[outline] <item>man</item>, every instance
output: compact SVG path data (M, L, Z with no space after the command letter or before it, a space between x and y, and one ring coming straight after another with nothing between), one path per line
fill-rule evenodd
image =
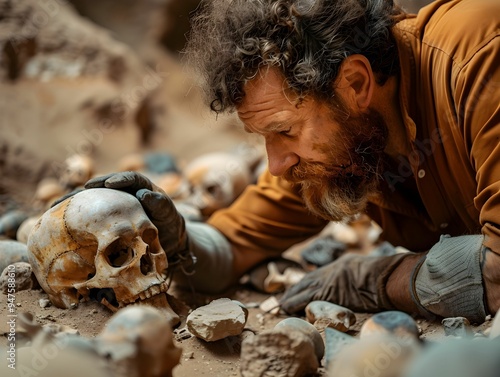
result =
M194 23L186 52L205 78L209 103L216 113L236 110L246 130L264 137L270 167L255 186L250 186L230 208L215 213L206 224L184 223L167 196L158 191L146 178L131 172L94 179L86 187L123 188L135 194L159 229L162 242L171 260L181 265L196 287L211 291L223 289L256 264L319 232L328 222L346 219L363 211L382 226L384 239L413 251L388 257L371 257L349 254L309 274L281 298L282 309L290 313L301 311L311 300L327 300L362 312L396 309L429 317L463 316L478 324L500 308L500 38L500 3L496 0L440 0L422 9L416 17L403 12L389 0L223 0L203 2Z

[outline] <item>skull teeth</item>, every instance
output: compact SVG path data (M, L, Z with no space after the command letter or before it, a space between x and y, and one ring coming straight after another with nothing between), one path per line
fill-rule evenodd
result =
M129 299L124 301L125 305L134 303L138 300L145 300L154 296L158 294L166 292L169 286L168 286L167 282L164 282L150 287L146 290L136 295Z

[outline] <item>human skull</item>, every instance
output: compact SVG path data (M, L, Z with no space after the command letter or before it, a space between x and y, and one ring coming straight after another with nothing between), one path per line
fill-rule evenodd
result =
M97 353L109 359L113 366L114 377L172 377L172 370L179 362L182 350L174 345L172 330L166 318L155 308L148 306L135 306L122 309L113 315L100 334L96 337Z
M100 188L84 190L67 199L45 212L40 218L29 235L28 244L29 259L40 285L48 295L52 303L59 308L70 308L75 306L82 300L95 299L114 311L129 304L138 303L148 303L171 311L166 298L168 261L165 253L159 242L157 229L147 216L140 203L133 195L117 190Z
M90 157L85 155L76 154L67 158L64 163L64 170L61 175L59 180L62 186L68 188L74 188L82 185L89 180L92 176L94 168L94 162Z
M199 208L203 216L207 217L217 210L229 206L243 191L251 182L251 175L250 168L243 159L234 154L221 152L219 153L209 153L196 158L187 165L184 170L184 174L190 184L191 194L184 202Z

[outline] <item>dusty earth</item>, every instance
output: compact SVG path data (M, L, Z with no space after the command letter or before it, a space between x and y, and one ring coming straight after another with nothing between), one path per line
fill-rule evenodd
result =
M241 342L247 331L258 333L264 330L273 328L278 322L287 317L283 314L272 314L261 310L258 306L272 295L260 292L248 284L241 284L217 296L209 296L178 288L174 283L169 292L177 301L181 322L174 330L174 343L183 350L180 362L174 369L172 377L201 376L221 377L226 376L240 376L240 360ZM83 337L92 338L99 334L113 313L103 306L95 302L84 302L74 309L60 309L50 306L42 308L38 300L48 297L40 288L18 292L15 297L17 313L29 312L33 314L36 322L42 325L61 325L68 326L70 330L76 331ZM215 299L222 297L238 300L249 308L249 316L244 332L240 335L213 342L207 342L190 335L185 328L185 320L190 310L206 304ZM440 321L432 322L416 318L417 323L421 331L421 340L426 341L441 341L446 337ZM347 334L357 336L362 325L372 315L367 313L356 313L356 322ZM300 253L314 238L290 249L284 256L300 263ZM6 346L8 329L7 322L3 319L0 323L0 347ZM2 294L0 298L0 319L8 318L6 296ZM484 333L493 323L488 321L481 325L472 327L473 333ZM22 328L18 335L18 344L22 345L26 340L22 335ZM365 253L367 247L348 250L348 252ZM327 372L322 366L318 371L318 376L326 376ZM281 294L277 293L274 297L279 298ZM312 268L305 265L306 269Z
M159 74L161 83L134 107L134 114L128 117L117 131L103 136L93 152L96 175L116 170L120 159L130 153L144 153L148 151L167 151L177 158L181 167L196 156L213 151L228 150L246 141L255 146L255 141L242 131L233 115L216 118L201 104L196 88L181 66L178 56L164 49L171 36L162 26L152 34L150 25L156 25L158 13L154 7L165 2L146 2L151 9L141 12L123 5L118 13L113 7L117 4L111 1L95 2L89 7L84 1L74 1L83 15L111 30L110 34L130 46L124 56L134 67L139 59ZM12 208L30 209L37 182L46 175L55 175L53 170L39 163L45 159L51 159L60 164L82 140L81 128L107 109L113 96L123 96L133 90L141 89L151 73L151 69L138 74L138 82L110 83L108 79L96 76L71 80L56 78L51 80L19 77L14 80L0 80L2 118L0 152L0 215ZM195 376L239 376L240 337L233 337L211 343L192 337L184 337L180 331L184 326L184 320L177 329L175 342L182 350L181 362L174 370L174 377ZM65 310L51 306L42 308L38 302L47 295L39 289L16 292L16 311L32 313L38 323L67 325L84 337L95 337L113 313L94 302L82 303L75 309ZM274 327L284 316L265 313L257 306L270 296L260 293L245 284L217 296L207 296L172 288L171 294L192 309L208 303L215 298L226 297L238 300L249 307L248 331L257 332ZM445 336L440 323L417 319L424 340L439 340ZM6 296L0 293L0 347L7 345L7 309ZM349 334L356 335L369 314L356 313L357 321ZM297 259L304 244L295 247L287 253L293 259ZM480 333L490 326L491 321L472 329ZM151 35L164 43L162 48L151 42ZM147 109L145 121L141 119L141 109ZM103 12L111 12L115 17L102 17ZM131 28L127 27L131 19L135 26ZM127 58L134 51L137 57ZM189 1L190 8L197 2ZM418 3L409 1L414 8ZM326 371L319 369L320 376Z

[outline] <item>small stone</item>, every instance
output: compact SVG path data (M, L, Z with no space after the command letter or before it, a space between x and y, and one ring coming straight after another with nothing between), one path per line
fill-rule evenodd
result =
M470 337L462 338L454 338L450 337L443 341L433 343L426 347L420 356L416 357L408 366L404 377L419 377L428 376L451 377L469 377L473 376L488 377L495 377L499 376L499 366L500 342L487 338L474 338Z
M265 300L261 303L259 307L262 311L266 313L270 313L276 315L279 313L280 306L279 302L275 296L271 296Z
M17 231L21 225L28 217L26 213L20 210L11 210L0 216L0 235L5 236L15 240Z
M19 262L29 262L28 257L28 252L27 245L23 243L17 241L9 240L0 240L0 271L2 271L8 266L14 263Z
M358 342L358 339L344 333L333 328L327 327L325 330L325 362L327 369L334 363L338 356L341 350L348 345Z
M173 330L174 336L176 341L180 342L184 340L186 340L194 336L190 333L187 328L183 327L184 328L177 328Z
M442 323L446 337L447 336L465 337L472 335L472 331L470 326L470 322L466 318L462 317L451 317L449 318L444 318L441 323Z
M370 376L391 377L401 377L408 363L420 354L421 348L415 339L404 339L397 337L392 334L380 334L362 339L357 342L345 345L339 352L333 363L331 363L328 369L328 377ZM430 376L434 374L421 375L423 376Z
M37 222L39 218L39 216L33 216L26 219L26 220L22 222L17 231L16 236L17 241L22 243L26 245L28 241L28 237L32 229L35 225Z
M344 332L348 331L356 322L355 314L349 309L326 301L312 301L306 306L305 311L307 319L310 323L313 323L316 328L320 331L324 330L325 327L331 327L337 330Z
M50 324L46 324L42 326L45 329L49 332L55 335L65 335L69 334L74 335L79 335L79 331L78 330L68 326L60 324L52 323Z
M10 284L9 280L13 278L15 282L14 290L17 292L24 290L28 290L32 288L33 284L34 278L31 265L25 262L17 262L12 264L5 268L0 276L0 290L6 294L7 294L9 290Z
M189 331L194 335L199 338L209 342L219 340L227 337L241 334L247 321L248 311L243 309L240 303L234 301L227 298L222 298L213 301L209 304L198 308L188 315L186 325Z
M301 331L291 331L285 325L285 327L266 330L252 337L245 338L242 342L240 366L241 377L285 376L288 377L303 377L316 373L319 366L319 362L312 343L309 336Z
M384 334L392 334L403 339L407 337L418 339L420 334L420 331L416 323L412 317L404 312L396 311L387 311L385 312L377 313L367 320L360 329L359 337L362 338L375 335Z
M171 154L160 152L151 152L144 155L144 163L147 170L154 173L158 174L174 172L180 172L175 159Z
M312 325L308 322L299 318L290 317L281 321L275 325L274 329L284 329L291 332L294 331L299 331L303 333L309 337L314 346L315 352L319 361L323 358L325 351L325 347L323 339L317 329Z
M327 236L316 239L301 252L301 257L308 263L320 267L330 263L337 259L344 253L347 248L347 245L334 239L334 238L330 236Z
M41 308L45 308L51 306L51 301L47 298L43 298L39 299L39 305Z

